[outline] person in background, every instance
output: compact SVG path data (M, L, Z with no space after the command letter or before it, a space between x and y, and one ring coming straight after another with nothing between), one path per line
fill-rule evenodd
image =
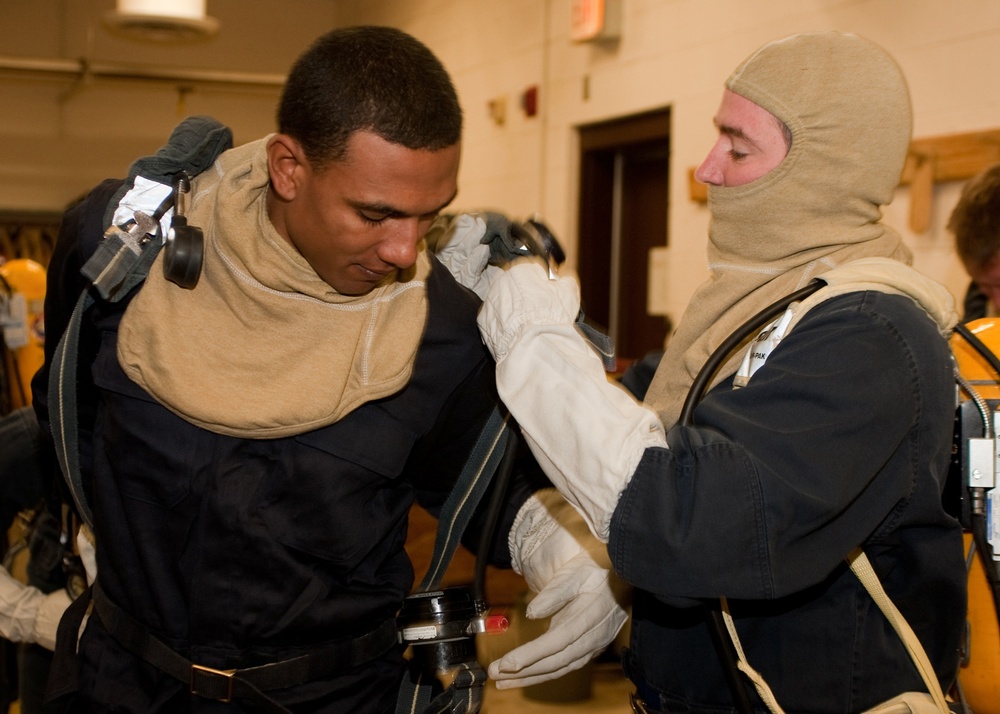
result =
M17 684L9 688L23 714L37 714L41 712L58 621L71 601L65 567L73 553L66 543L71 543L73 534L66 533L63 524L62 504L55 479L58 469L50 441L42 431L31 406L23 406L0 418L0 519L5 533L22 531L19 539L9 544L4 567L0 567L0 635L15 645L6 652L16 655ZM26 584L15 578L10 571L22 547L29 556L25 568Z
M963 322L996 315L1000 299L1000 165L996 165L982 172L964 185L960 197L949 218L947 227L953 233L957 252L971 281L963 301Z
M640 403L607 380L599 359L578 334L579 286L569 277L551 279L544 267L527 259L493 277L477 321L497 364L497 387L545 472L607 546L616 572L635 587L630 644L623 663L636 688L634 711L709 713L771 709L826 714L856 713L908 692L928 691L901 640L848 565L865 552L885 590L914 630L933 667L928 683L948 689L956 676L964 621L965 583L961 526L942 506L941 494L949 467L955 391L947 336L955 323L953 300L944 288L908 267L910 256L899 235L880 219L901 174L911 135L910 93L898 65L881 47L850 33L824 32L792 35L759 48L731 73L714 120L719 136L695 175L709 186L709 279L693 296ZM818 290L792 303L723 360L692 408L682 409L698 373L734 330L766 307L819 278ZM747 662L763 679L752 686L733 667L711 611L725 602ZM503 658L490 666L491 677L519 678L530 665Z
M293 65L280 99L277 133L232 149L227 129L200 117L181 124L163 150L134 164L127 181L108 180L66 214L49 272L46 312L50 340L57 341L79 294L80 271L110 224L142 227L172 188L147 177L180 158L209 159L191 179L183 217L204 232L204 265L178 284L162 250L145 279L117 301L100 300L83 315L80 343L80 471L93 516L97 567L92 613L76 645L77 626L67 612L57 649L52 695L72 712L241 712L246 711L393 712L405 668L394 617L413 584L413 569L404 549L408 512L416 500L437 516L497 402L492 361L475 328L479 297L458 284L423 244L423 234L458 192L462 115L449 75L427 47L402 31L377 26L337 29L320 37ZM548 677L583 664L612 640L625 619L626 588L610 572L605 551L529 459L520 460L503 503L490 562L517 568L559 616L533 651ZM51 360L34 380L36 412L46 428L62 405L47 389ZM489 544L477 542L490 492L465 531L468 546L485 552Z

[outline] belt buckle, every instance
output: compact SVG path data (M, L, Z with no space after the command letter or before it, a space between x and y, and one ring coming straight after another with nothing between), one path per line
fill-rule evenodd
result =
M231 703L233 699L235 669L225 670L216 669L196 664L192 664L191 668L190 689L190 694L214 699L223 703ZM199 673L215 676L222 677L227 680L227 693L225 697L211 697L198 691L196 678Z
M651 714L644 701L636 696L635 693L630 693L629 698L632 711L635 714Z

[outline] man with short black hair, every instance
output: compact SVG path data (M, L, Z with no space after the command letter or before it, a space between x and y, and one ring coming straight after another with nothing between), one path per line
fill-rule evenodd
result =
M149 180L179 157L200 163L183 199L186 227L204 231L203 266L188 264L199 251L160 253L144 281L119 300L99 299L83 316L80 346L80 465L98 544L94 610L78 644L79 675L70 710L93 712L240 712L244 711L393 712L404 669L395 616L414 579L404 545L409 510L416 500L437 516L445 503L482 429L497 406L493 364L476 331L477 296L456 283L421 241L430 224L456 196L463 116L445 68L423 44L397 29L364 27L331 31L317 40L293 66L280 103L278 133L233 149L224 127L197 119L181 125L163 151L134 165L128 181L106 181L65 217L45 310L62 326L77 296L80 265L94 252L107 225L141 227L171 191L170 181ZM626 618L606 563L576 558L592 540L581 538L557 551L542 546L546 570L528 579L540 590L554 578L586 581L559 600L577 629L561 638L551 632L541 654L559 666L580 666L612 638ZM529 460L517 467L504 502L489 560L530 573L532 565L511 555L507 539L521 508L549 485ZM38 412L45 422L64 405L45 390L50 363L35 382ZM465 543L476 549L489 502L489 492L465 532ZM604 629L588 649L571 645L596 622ZM583 612L572 605L579 592L594 596ZM65 666L74 642L57 657Z

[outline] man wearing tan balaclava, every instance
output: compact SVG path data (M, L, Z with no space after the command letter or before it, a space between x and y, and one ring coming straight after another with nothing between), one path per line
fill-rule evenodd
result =
M947 335L956 320L948 291L908 267L909 252L880 216L900 176L911 135L908 87L896 63L877 45L853 35L829 32L796 35L760 47L729 76L715 121L720 137L696 175L710 186L709 279L694 295L641 404L607 380L599 358L573 327L579 308L579 288L572 278L551 279L537 263L520 263L493 279L478 323L497 362L498 388L547 474L607 546L615 570L635 587L631 644L623 659L627 673L636 685L635 711L728 712L752 708L828 714L858 713L902 693L949 687L956 674L965 600L961 526L940 505L948 468L955 397ZM932 665L925 683L890 624L844 560L862 548L889 597L910 624ZM707 359L737 327L778 299L817 279L822 288L777 312L722 361L693 410L681 412L689 389ZM765 684L760 688L732 670L712 642L717 620L706 613L721 602L729 611L746 660ZM524 678L524 665L513 655L493 664L490 671L498 680Z

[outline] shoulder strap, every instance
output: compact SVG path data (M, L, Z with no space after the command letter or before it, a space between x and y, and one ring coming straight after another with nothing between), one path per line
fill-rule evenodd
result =
M509 436L508 418L498 406L490 415L473 448L454 487L444 505L440 515L431 563L419 587L419 592L427 592L437 588L443 575L452 559L462 536L501 461Z
M852 570L875 601L902 640L936 705L943 714L950 712L935 672L919 640L905 619L885 592L865 553L859 547L848 556L848 561Z
M208 169L220 154L233 146L233 136L230 129L212 117L204 116L192 116L186 118L175 127L166 143L153 154L136 159L131 165L124 185L108 204L104 222L105 227L111 225L114 212L123 196L132 189L136 178L140 176L150 181L170 186L175 176L184 171L192 178Z
M506 474L509 462L504 456L517 443L510 432L509 417L498 404L490 415L470 453L459 477L443 507L438 520L437 533L430 565L417 591L423 593L436 590L477 507L497 471L505 472L499 477L498 489L505 490ZM412 662L400 684L395 714L466 714L479 711L487 673L476 663L467 663L462 666L451 685L432 699L437 680ZM489 542L481 542L477 562L477 580L479 560L487 556L482 550L490 547ZM492 534L493 523L487 529Z
M158 230L158 221L172 205L171 177L181 172L193 176L207 169L222 152L232 147L232 131L212 118L196 116L185 119L173 131L167 143L154 154L135 161L129 171L129 177L107 205L104 223L108 228L93 254L85 262L81 272L90 282L90 287L82 292L52 358L48 385L51 429L60 466L81 518L93 528L93 516L87 501L80 470L76 385L80 332L83 314L97 297L112 302L119 300L144 281L156 256L163 245L162 232ZM113 216L118 205L139 177L153 182L166 184L162 193L167 196L151 216L136 210L133 220L122 226L114 225Z
M902 640L938 710L943 714L949 714L950 710L930 661L917 637L903 616L889 598L863 550L857 547L847 558L850 567L881 610ZM745 657L727 602L723 599L722 604L725 623L736 650L739 661L737 666L753 683L764 703L773 714L784 714L769 686L760 674L750 666Z
M732 642L738 659L737 668L747 676L754 685L761 699L772 714L784 714L784 710L780 706L766 681L761 674L750 666L746 658L728 606L727 598L720 598L723 619Z

